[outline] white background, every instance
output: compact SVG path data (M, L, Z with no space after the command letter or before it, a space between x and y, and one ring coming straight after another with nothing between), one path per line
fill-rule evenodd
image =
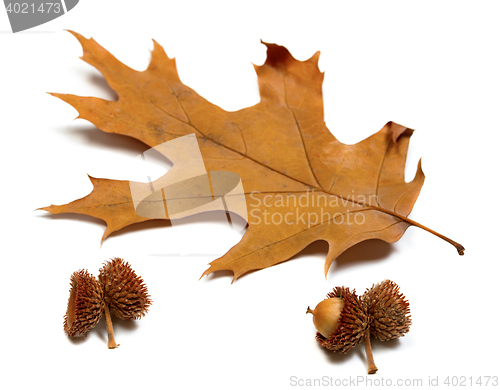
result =
M0 10L0 92L2 239L1 288L2 300L0 386L4 388L148 388L287 389L297 380L330 377L336 379L365 378L366 362L362 346L341 357L318 347L311 316L304 315L307 306L313 307L335 286L346 285L360 292L387 277L399 284L410 303L413 324L406 337L390 342L372 342L378 372L371 380L422 379L424 387L437 376L442 387L446 377L473 377L499 375L498 244L498 160L500 136L500 27L498 2L331 2L102 1L83 0L65 16L22 33L11 34L6 13ZM267 52L259 40L285 45L298 60L305 60L320 49L319 69L326 72L324 85L325 119L330 130L343 142L355 143L374 133L390 120L415 129L407 166L407 181L412 179L420 157L427 180L410 217L466 246L465 256L460 257L451 245L415 227L410 228L399 242L391 245L377 241L362 243L347 251L334 263L326 281L323 272L326 244L314 244L286 263L247 275L232 284L230 273L221 273L198 280L208 263L229 250L242 237L224 223L211 220L171 227L163 222L152 222L115 233L100 246L105 223L94 218L73 215L53 216L34 209L52 204L63 204L87 195L93 189L87 175L128 180L126 165L148 147L123 136L102 133L88 122L75 119L76 110L45 92L69 93L115 99L114 95L96 70L79 59L81 46L64 28L92 37L124 63L139 71L147 68L154 37L177 62L181 80L210 101L227 110L236 110L259 102L256 76L252 64L263 64ZM104 260L121 255L145 279L154 302L148 315L138 322L115 322L116 350L107 350L104 320L83 339L71 340L62 332L71 272L84 268L96 275ZM170 165L159 158L156 169L163 173Z

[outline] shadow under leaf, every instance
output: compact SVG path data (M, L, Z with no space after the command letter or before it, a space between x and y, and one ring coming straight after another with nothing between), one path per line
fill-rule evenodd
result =
M117 93L112 89L106 80L103 76L94 72L90 73L90 71L87 80L90 84L97 88L101 90L103 94L103 98L110 101L118 101L119 97Z
M381 261L387 258L392 253L394 249L392 245L384 241L377 239L371 239L359 243L348 249L343 253L333 262L328 274L347 268L366 262Z

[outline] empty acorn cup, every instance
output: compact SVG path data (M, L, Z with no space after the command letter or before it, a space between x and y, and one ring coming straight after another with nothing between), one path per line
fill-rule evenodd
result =
M103 291L101 285L96 278L95 278L85 270L81 270L71 275L70 284L71 286L67 309L64 319L64 329L67 334L72 337L79 337L84 335L90 330L95 327L102 315L104 308Z
M120 258L115 258L106 263L100 270L99 278L104 292L104 309L108 333L108 348L116 348L117 345L114 339L113 329L111 320L110 311L117 317L124 320L135 319L139 319L147 313L148 309L152 302L148 293L147 287L141 277L138 277L127 262Z

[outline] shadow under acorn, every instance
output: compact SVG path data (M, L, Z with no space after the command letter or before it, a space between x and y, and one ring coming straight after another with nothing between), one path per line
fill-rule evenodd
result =
M135 321L123 320L118 318L111 313L112 322L113 322L114 331L118 339L121 334L132 332L139 328L139 324ZM106 323L103 317L99 322L94 329L99 339L106 343L107 343L107 334Z

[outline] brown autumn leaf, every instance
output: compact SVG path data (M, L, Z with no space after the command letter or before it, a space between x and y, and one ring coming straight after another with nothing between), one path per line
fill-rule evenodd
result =
M150 65L141 73L124 65L93 40L72 32L83 47L83 60L97 68L119 97L118 101L64 94L53 94L77 109L80 118L90 121L102 131L126 135L137 139L152 147L185 135L195 133L207 171L230 171L238 174L243 184L248 211L248 229L241 241L220 258L213 261L202 276L221 270L232 270L235 279L247 272L272 266L291 258L311 243L320 240L328 241L329 247L325 267L325 275L336 257L355 244L368 239L380 239L390 243L397 241L411 224L424 229L453 244L461 255L464 249L461 245L407 218L425 181L420 163L414 179L407 184L404 180L404 169L408 145L413 130L389 121L378 133L354 145L343 144L332 135L324 123L322 92L323 75L317 67L319 52L307 61L296 61L284 47L267 43L267 60L262 66L256 66L261 99L258 104L235 112L228 112L210 103L180 81L174 60L168 57L161 46L155 42ZM135 212L128 181L91 178L94 188L88 196L65 205L42 208L51 213L76 213L89 215L104 220L107 225L103 240L113 232L132 224L148 220Z

